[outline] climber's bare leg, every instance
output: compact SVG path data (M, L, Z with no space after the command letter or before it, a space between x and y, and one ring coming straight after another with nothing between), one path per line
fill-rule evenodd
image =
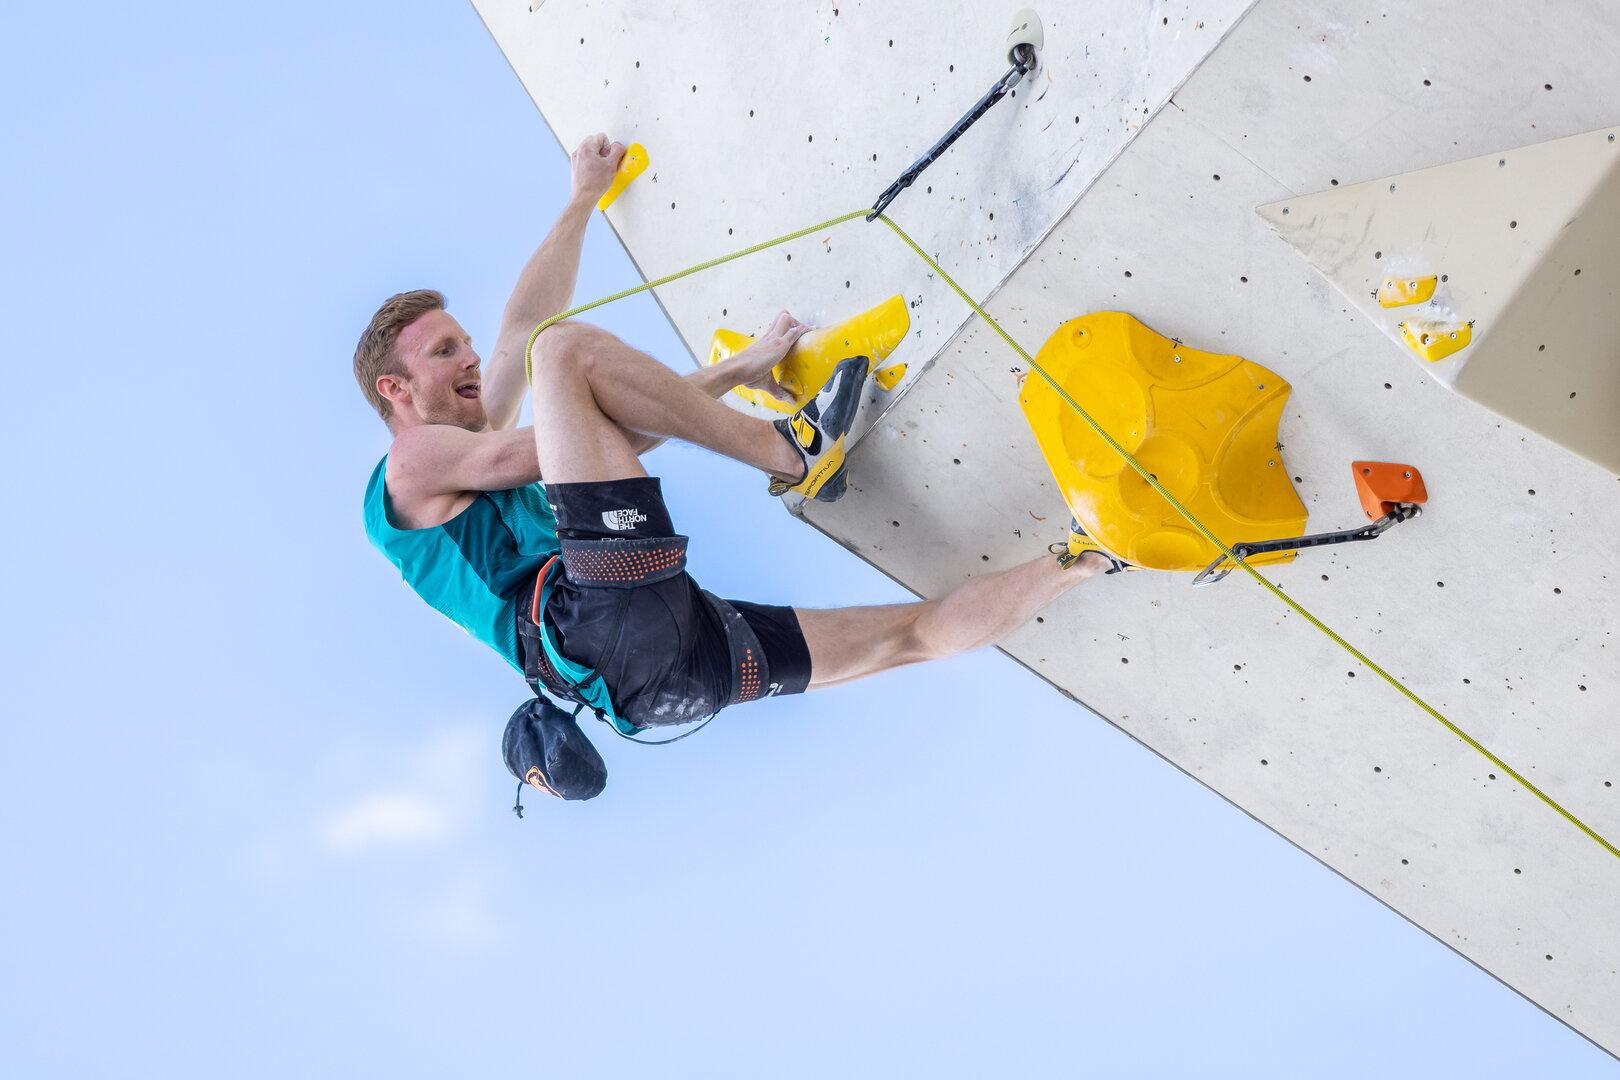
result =
M898 667L942 658L996 644L1059 596L1108 568L1100 557L1086 557L1065 570L1048 554L1028 563L968 581L938 600L879 606L795 610L811 656L810 690L833 686Z

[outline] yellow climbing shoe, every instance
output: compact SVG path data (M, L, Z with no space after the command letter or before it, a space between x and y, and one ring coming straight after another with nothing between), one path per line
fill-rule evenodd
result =
M769 490L772 495L781 496L791 491L824 502L836 501L846 492L845 439L853 425L870 364L868 356L855 356L839 362L820 391L792 416L772 422L804 462L802 478L796 482L772 480Z

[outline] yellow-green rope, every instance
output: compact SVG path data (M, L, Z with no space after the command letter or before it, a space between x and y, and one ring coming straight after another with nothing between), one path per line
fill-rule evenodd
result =
M881 213L879 219L1036 373L1113 451L1195 529L1246 574L1364 666L1609 853L1620 858L1620 848L1595 831L1344 638L1243 560L1167 489L1132 454L1114 439L1040 364L892 219ZM734 260L867 215L870 209L863 208L736 251L565 311L542 322L530 334L525 349L526 372L532 385L532 355L535 342L544 330L559 321Z
M858 217L864 217L870 210L864 209L848 213L689 267L571 309L551 317L537 325L527 339L524 356L527 382L533 384L533 348L540 334L551 325L584 312L718 266L737 259L843 223Z

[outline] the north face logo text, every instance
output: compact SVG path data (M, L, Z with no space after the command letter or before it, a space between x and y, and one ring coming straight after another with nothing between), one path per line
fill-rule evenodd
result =
M603 512L601 516L605 526L616 531L624 531L633 530L638 523L648 521L647 515L632 508L623 509Z

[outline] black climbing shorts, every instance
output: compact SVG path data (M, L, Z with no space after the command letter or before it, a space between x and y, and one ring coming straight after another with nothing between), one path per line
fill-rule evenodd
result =
M686 537L676 535L655 476L610 481L548 484L546 490L557 519L563 569L554 579L544 614L563 657L602 674L618 716L641 728L705 719L729 704L805 691L810 677L810 656L794 609L719 598L701 589L685 570Z

